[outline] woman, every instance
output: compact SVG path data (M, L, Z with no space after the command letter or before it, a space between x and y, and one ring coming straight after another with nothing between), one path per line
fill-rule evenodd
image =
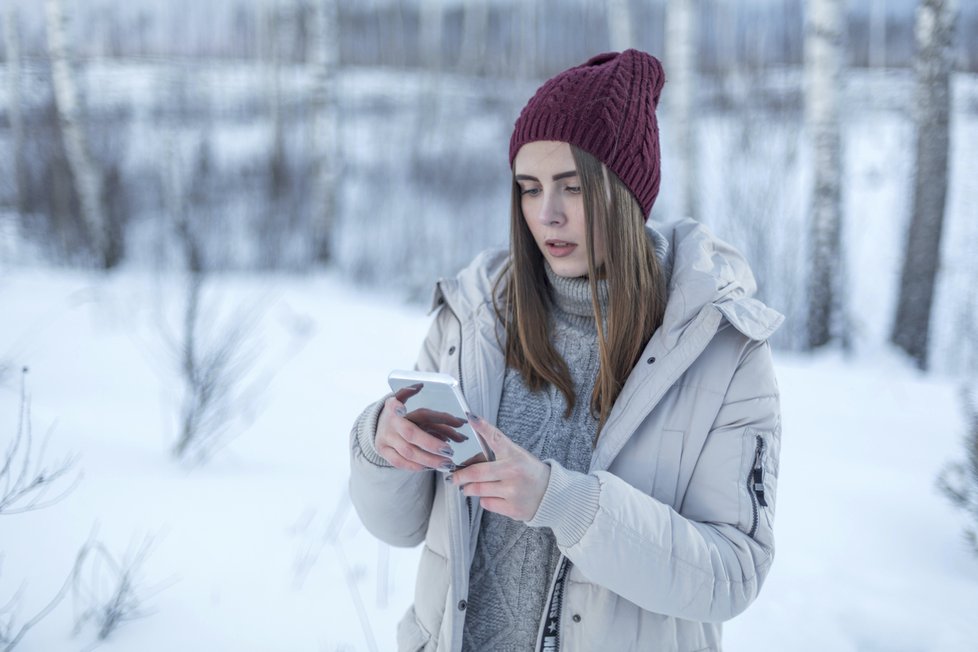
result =
M656 108L664 80L661 64L648 54L631 50L597 56L552 78L540 88L518 117L510 145L513 193L510 249L482 254L455 278L438 282L435 297L436 316L417 363L418 369L447 372L460 379L472 411L470 422L494 450L495 460L444 473L448 443L408 420L399 397L389 396L365 410L352 431L351 497L367 529L393 546L423 545L413 605L397 628L400 650L720 650L720 622L739 614L756 597L773 558L772 524L780 435L779 400L767 340L784 318L751 297L756 283L740 254L689 219L667 228L646 223L660 185Z

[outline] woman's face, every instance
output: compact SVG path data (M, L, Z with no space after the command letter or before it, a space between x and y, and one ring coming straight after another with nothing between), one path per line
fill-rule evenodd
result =
M554 141L533 141L522 146L514 159L514 175L520 190L522 213L536 244L555 273L563 277L578 277L587 275L587 229L580 181L569 143ZM602 264L604 257L603 242L595 241L596 265Z

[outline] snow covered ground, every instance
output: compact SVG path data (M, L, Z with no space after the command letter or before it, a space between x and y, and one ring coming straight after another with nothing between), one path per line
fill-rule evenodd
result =
M21 365L28 365L34 438L51 437L44 458L55 462L68 452L78 455L79 484L65 499L42 511L0 516L0 619L24 623L57 593L70 573L80 546L93 537L120 559L150 538L150 550L135 579L147 615L122 625L98 649L149 652L180 650L293 651L392 650L395 622L411 600L416 550L388 550L362 529L346 498L349 427L362 406L384 392L387 371L411 363L429 322L423 311L391 295L358 292L331 276L226 277L216 280L206 305L225 310L214 322L225 323L235 305L261 311L253 341L260 352L234 427L242 433L205 465L189 467L170 458L180 394L174 357L167 353L163 332L179 324L180 282L128 270L108 276L59 271L15 269L0 275L0 438L3 451L16 433ZM978 642L978 559L964 547L961 518L935 490L935 475L948 460L960 458L964 428L954 381L921 375L887 355L854 361L827 354L812 358L782 355L777 358L785 412L777 516L778 553L775 565L758 603L726 627L727 651L968 651ZM17 650L52 652L89 648L96 634L90 625L73 635L75 615L92 606L68 592L64 600L23 639ZM109 568L89 566L79 587L95 593L108 590ZM20 588L17 611L2 610Z

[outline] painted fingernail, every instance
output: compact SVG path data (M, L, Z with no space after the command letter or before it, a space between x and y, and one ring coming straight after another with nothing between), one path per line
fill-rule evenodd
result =
M476 415L473 413L469 412L468 414L467 412L467 417L470 421L475 422L479 422L480 418Z
M439 451L440 454L448 456L453 456L454 452L452 448L448 446L443 446Z
M406 409L404 406L400 406L395 408L394 412L397 416L404 417L406 416Z
M447 462L443 462L440 466L441 469L447 471L454 471L456 467L453 463L449 462L445 461Z
M452 482L454 475L454 474L450 472L451 473L446 474L445 479L446 482Z

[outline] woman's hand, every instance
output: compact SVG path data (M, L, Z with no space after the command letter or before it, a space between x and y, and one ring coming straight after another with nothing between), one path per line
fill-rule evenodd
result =
M466 496L478 496L483 507L488 510L521 521L528 521L534 516L548 486L550 470L549 466L515 443L495 427L475 415L470 415L469 423L483 438L495 454L495 461L478 463L455 471L452 480Z
M446 414L433 412L429 410L417 410L409 415L403 402L420 391L420 386L411 386L401 390L387 400L379 417L375 441L375 447L379 455L396 468L413 471L421 471L439 468L450 471L453 467L450 457L453 451L447 440L460 441L465 438L453 429L465 421Z

